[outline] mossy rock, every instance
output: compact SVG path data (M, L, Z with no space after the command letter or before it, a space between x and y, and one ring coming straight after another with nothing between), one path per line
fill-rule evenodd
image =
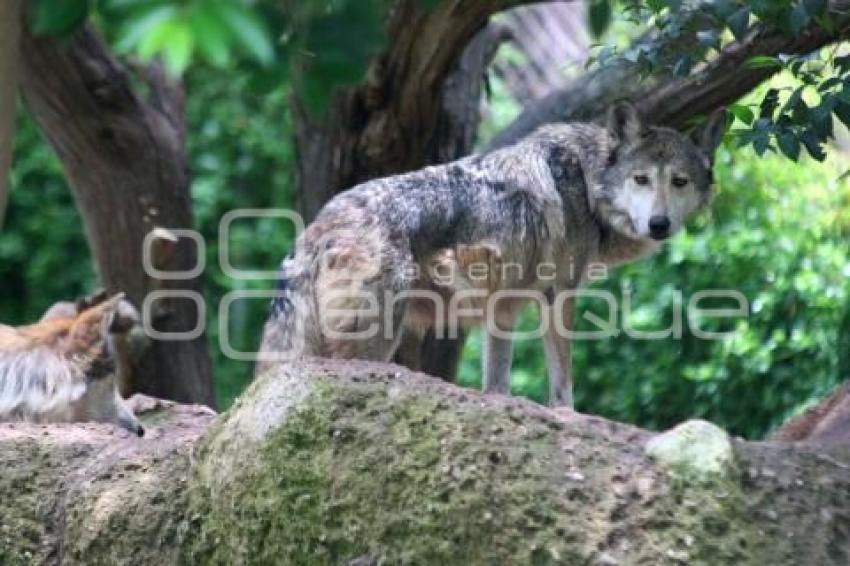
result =
M198 451L190 501L198 529L186 561L213 564L253 563L262 564L657 564L785 563L795 548L786 538L764 541L764 532L751 515L743 485L736 479L688 486L685 490L643 452L650 433L601 420L554 412L520 399L467 392L426 377L376 364L346 363L302 367L281 367L258 379L231 414L214 429Z

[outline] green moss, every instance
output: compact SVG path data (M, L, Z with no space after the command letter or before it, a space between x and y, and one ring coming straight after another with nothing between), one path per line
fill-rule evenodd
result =
M202 536L193 556L222 564L250 558L260 564L279 560L289 563L336 563L361 556L379 556L391 562L465 562L484 558L488 560L562 558L569 554L565 540L556 540L555 534L572 531L568 514L546 492L557 488L551 477L560 466L552 465L557 452L550 423L528 423L481 409L458 412L438 396L424 396L387 387L385 383L361 383L345 387L317 377L307 400L289 415L284 424L269 437L262 451L263 462L243 477L232 479L214 501L212 492L198 514L205 517ZM489 443L481 443L482 436L492 437ZM501 533L496 541L489 534Z
M21 440L14 448L0 451L0 468L3 472L0 476L0 564L13 566L40 563L46 559L49 548L46 543L52 541L51 532L52 510L49 497L44 496L57 490L63 478L62 463L66 454L50 451L45 445L35 440Z

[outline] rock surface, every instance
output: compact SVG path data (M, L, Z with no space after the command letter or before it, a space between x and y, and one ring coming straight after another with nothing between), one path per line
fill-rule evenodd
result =
M665 432L655 436L646 443L646 454L676 476L688 481L706 481L727 477L734 472L735 465L732 444L727 433L712 423L702 420L690 420Z
M406 563L483 564L850 564L850 449L838 446L824 447L726 441L735 462L722 473L694 477L675 473L644 450L654 437L650 432L565 410L551 410L517 398L481 395L387 364L314 362L274 368L257 380L229 412L217 418L197 407L165 405L141 415L149 435L140 440L105 426L0 425L0 564L402 564Z

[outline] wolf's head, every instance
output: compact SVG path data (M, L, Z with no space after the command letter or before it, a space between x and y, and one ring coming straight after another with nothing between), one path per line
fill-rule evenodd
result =
M596 210L600 219L621 234L638 239L664 240L679 230L691 214L709 201L712 189L712 170L714 154L722 139L726 126L726 115L724 110L717 111L689 138L670 128L646 126L634 105L622 101L611 108L608 115L608 130L615 143L609 162L602 177L602 183L595 192Z

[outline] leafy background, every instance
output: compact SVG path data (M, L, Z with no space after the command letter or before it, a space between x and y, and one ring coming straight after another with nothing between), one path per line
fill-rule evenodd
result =
M850 220L850 184L845 177L847 136L841 121L847 80L828 81L847 72L841 52L831 51L806 60L750 61L751 65L779 65L786 71L732 108L736 122L717 158L718 192L710 212L699 217L658 256L619 269L598 286L619 296L630 291L636 328L664 328L672 318L672 294L678 290L687 299L700 289L739 289L749 300L749 315L735 323L733 337L715 341L699 340L686 330L682 339L636 340L623 334L609 340L575 344L576 393L578 409L657 429L694 416L705 417L738 434L756 438L829 391L848 373L847 346L850 341L850 256L846 246ZM207 242L206 292L209 330L221 408L228 406L250 380L251 365L226 358L218 345L223 331L238 350L255 348L266 312L266 300L234 303L228 329L219 329L218 303L225 294L236 289L269 289L273 282L238 282L222 274L218 261L218 225L223 214L235 208L293 208L295 167L289 99L293 88L310 94L311 111L320 113L336 85L359 80L368 57L382 42L376 2L305 3L283 15L267 6L217 0L190 0L182 3L117 0L100 2L93 17L119 52L141 61L160 54L173 73L185 72L189 139L196 223ZM6 228L0 238L0 320L13 325L34 320L53 302L78 296L96 285L80 221L57 160L22 111L16 143L13 187ZM280 220L237 221L231 233L231 262L243 268L272 269L291 245L293 228ZM540 341L517 343L512 381L513 392L544 402L548 392ZM598 32L609 28L596 53L595 65L616 53L633 12L601 1L590 13ZM482 142L510 121L522 107L494 77L481 130ZM67 2L67 12L34 11L45 31L67 33L94 7L88 2ZM466 346L461 372L462 385L479 386L480 335L475 333ZM725 16L732 31L741 22L741 2ZM820 151L828 134L838 134L827 159ZM790 26L795 3L782 3L787 9L779 15ZM535 313L530 310L523 319L524 328L535 327ZM600 304L583 300L579 308L599 312ZM706 51L721 38L705 37ZM674 69L679 61L654 61ZM658 19L676 17L669 7ZM506 46L498 57L515 57ZM819 6L806 2L814 15Z

